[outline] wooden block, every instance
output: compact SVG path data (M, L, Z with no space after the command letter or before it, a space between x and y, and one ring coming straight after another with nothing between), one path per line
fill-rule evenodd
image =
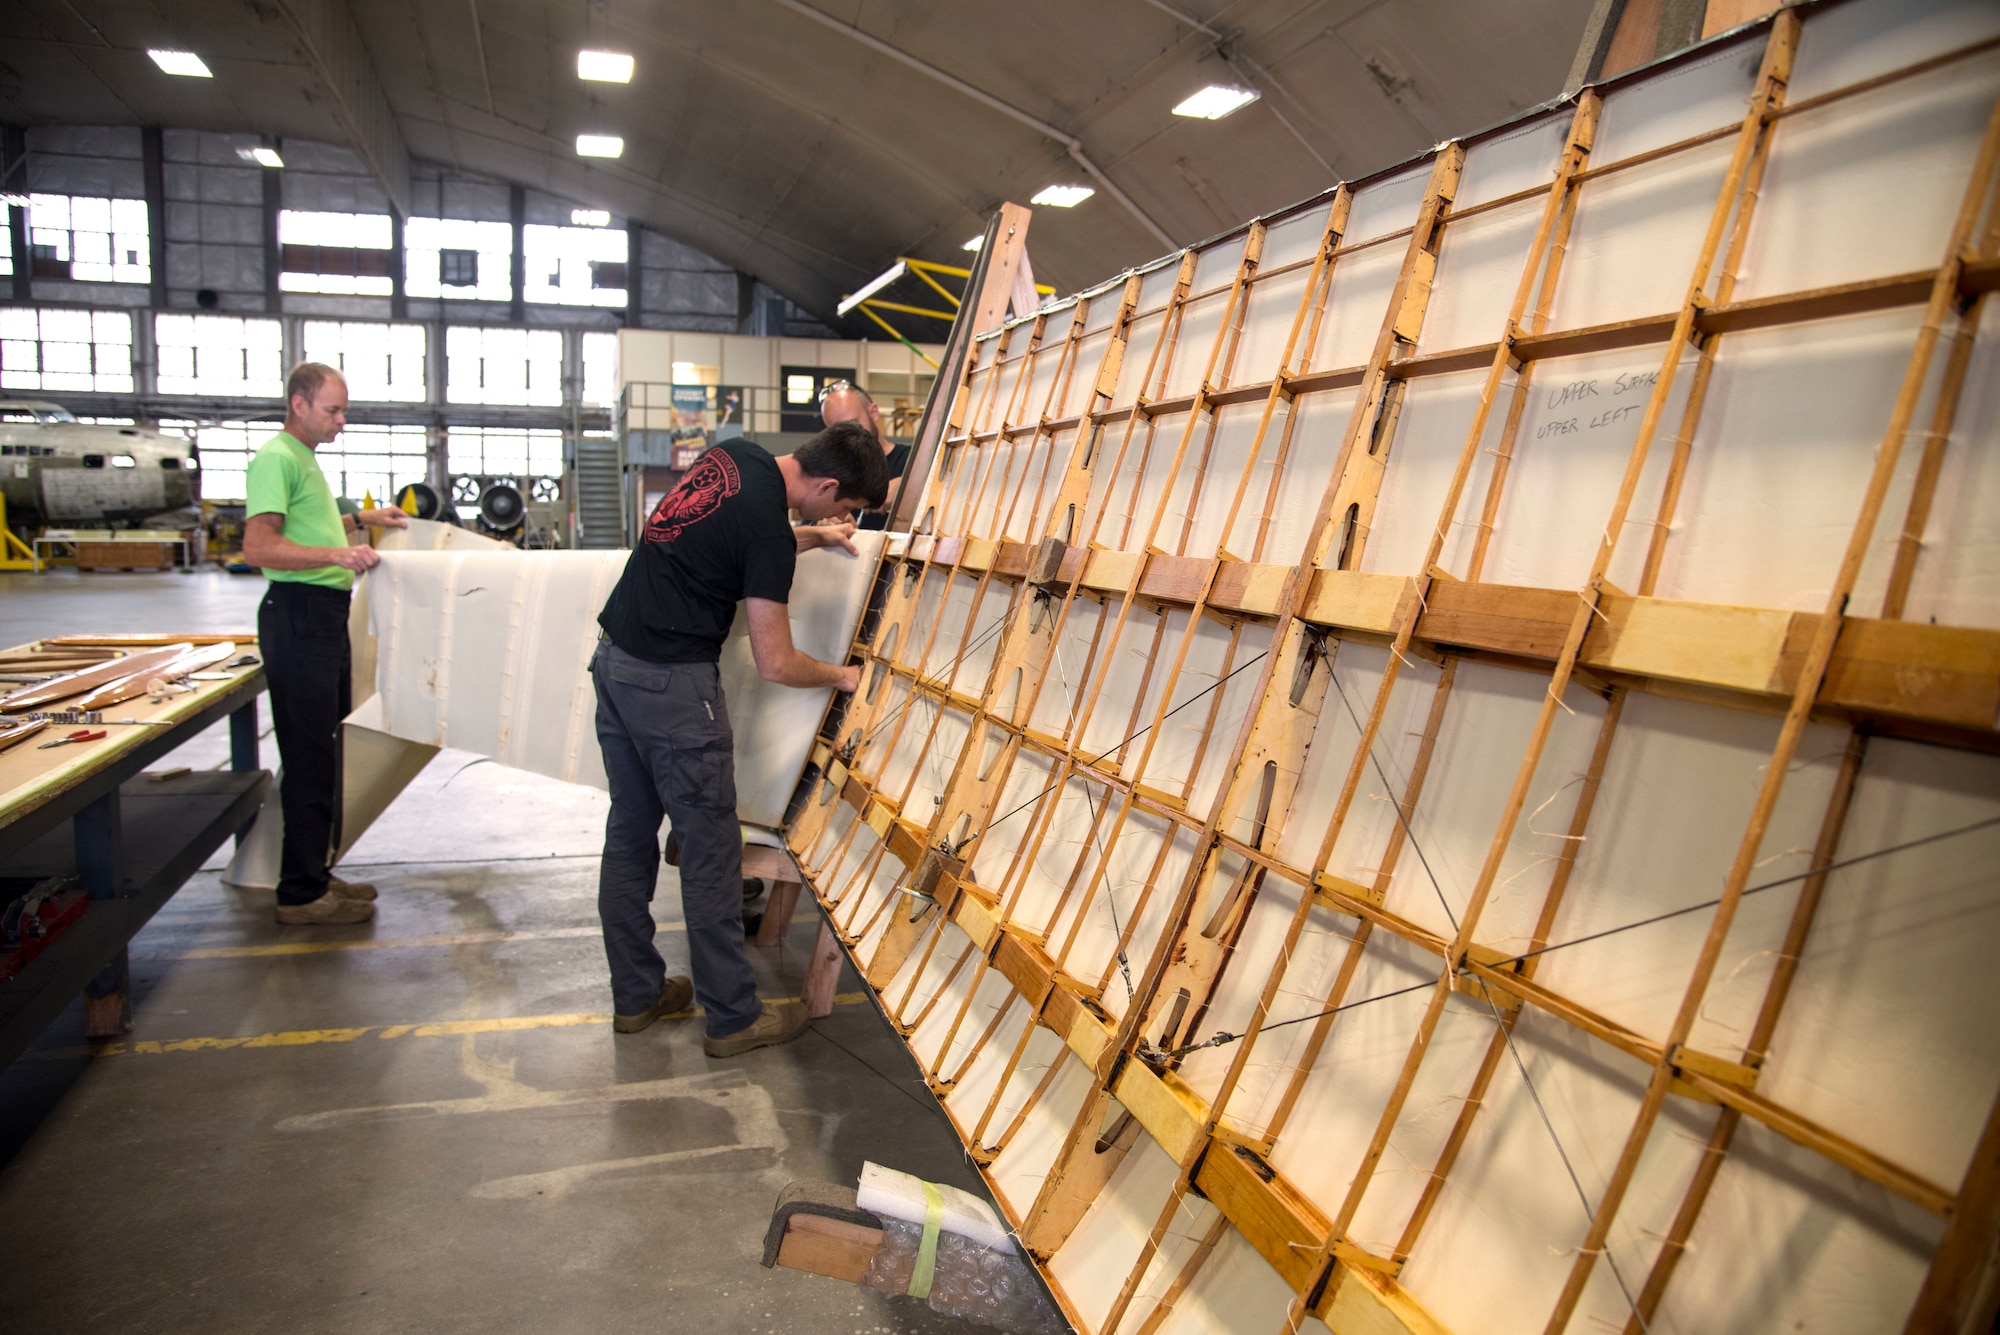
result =
M911 868L917 867L922 861L926 852L925 839L926 832L923 828L898 817L891 821L885 835L889 855Z
M954 535L937 538L931 552L930 559L933 564L944 565L953 565L957 563L964 549L966 540L963 536Z
M755 940L756 946L768 948L781 945L790 926L801 890L801 883L795 880L776 881L771 888Z
M841 968L844 956L840 943L829 919L822 915L801 997L810 1018L822 1018L832 1013Z
M864 822L880 838L886 840L896 824L892 810L884 804L871 800L863 809Z
M1071 1050L1103 1079L1113 1054L1116 1028L1097 1012L1079 1002L1067 1031L1060 1031Z
M1314 570L1303 613L1305 619L1317 624L1382 634L1394 634L1398 627L1398 610L1412 582L1407 576L1373 574L1354 571Z
M963 551L959 563L961 568L982 571L992 568L998 549L998 544L993 540L975 537L965 539Z
M1038 550L1034 545L1002 540L999 545L991 567L994 574L1021 578L1026 576Z
M1607 592L1600 602L1601 618L1594 618L1579 659L1592 668L1715 685L1762 693L1784 690L1781 666L1799 614L1783 611L1637 597Z
M1070 549L1062 540L1052 536L1044 538L1036 549L1026 577L1029 582L1040 585L1055 583L1060 579L1065 561Z
M960 892L953 910L953 920L984 953L991 950L999 924L993 910L982 893L975 893L968 883L960 882Z
M1329 1229L1328 1221L1310 1202L1284 1182L1266 1162L1252 1150L1219 1137L1211 1140L1193 1182L1295 1291L1305 1291L1318 1277L1317 1254L1324 1247Z
M1127 1061L1112 1092L1178 1165L1189 1166L1207 1139L1206 1124L1209 1110L1205 1101L1177 1075L1171 1072L1157 1073L1140 1061Z
M1161 601L1185 605L1192 604L1200 594L1214 562L1205 559L1154 553L1146 561L1138 586L1139 596Z
M1115 551L1106 548L1089 552L1080 580L1083 586L1105 592L1124 593L1132 588L1137 581L1146 558L1143 553Z
M2000 725L2000 631L1848 617L1844 623L1820 691L1820 701L1846 708L1915 718L1961 727L1990 730Z
M1210 589L1209 606L1261 616L1276 616L1282 611L1285 587L1295 568L1291 566L1224 560Z
M1571 591L1453 581L1434 581L1415 633L1426 641L1530 658L1553 659L1559 655L1578 608L1579 594Z
M1012 930L1003 928L992 955L993 966L1032 1006L1039 1009L1049 994L1055 972L1053 964L1039 947L1025 940Z
M777 1263L788 1268L822 1275L857 1284L866 1273L884 1238L883 1230L849 1222L801 1213L786 1220L786 1230L777 1255Z
M1451 1335L1447 1328L1409 1296L1395 1279L1365 1266L1343 1263L1338 1266L1318 1309L1328 1329L1341 1335Z

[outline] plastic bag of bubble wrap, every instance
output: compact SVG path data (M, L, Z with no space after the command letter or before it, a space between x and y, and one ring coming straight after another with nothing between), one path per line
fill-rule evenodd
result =
M952 1187L936 1185L871 1163L864 1166L858 1197L860 1205L882 1218L884 1239L861 1282L880 1290L923 1298L934 1311L1015 1335L1065 1335L1069 1329L1041 1289L1008 1232L984 1202Z

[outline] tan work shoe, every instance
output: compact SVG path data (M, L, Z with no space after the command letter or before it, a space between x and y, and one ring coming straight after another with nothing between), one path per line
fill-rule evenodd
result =
M347 900L358 901L375 901L379 895L375 884L364 882L349 882L333 876L328 883L329 892Z
M276 921L283 925L346 925L367 922L375 916L375 907L372 903L344 898L330 890L318 899L302 905L277 905Z
M661 994L652 1006L642 1012L633 1015L613 1014L613 1030L620 1034L641 1032L663 1016L687 1010L692 1005L693 991L691 980L683 975L665 979Z
M744 1054L759 1048L783 1044L795 1038L806 1029L808 1019L803 1002L788 1001L781 1003L764 1003L760 1017L746 1028L721 1037L705 1037L703 1045L707 1055L714 1058L726 1058Z

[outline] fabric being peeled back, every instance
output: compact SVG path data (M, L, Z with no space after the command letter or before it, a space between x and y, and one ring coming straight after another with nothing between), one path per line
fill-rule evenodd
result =
M623 551L521 551L498 546L489 550L389 551L367 578L369 616L376 644L375 689L381 697L381 730L408 741L472 751L513 767L598 788L607 786L595 733L595 694L587 667L600 641L597 616L630 555ZM739 819L750 824L777 826L806 762L831 691L780 686L760 679L749 646L746 617L739 612L718 664L734 732ZM789 607L793 641L801 651L824 661L845 662L881 554L884 534L856 533L859 556L823 549L800 554Z

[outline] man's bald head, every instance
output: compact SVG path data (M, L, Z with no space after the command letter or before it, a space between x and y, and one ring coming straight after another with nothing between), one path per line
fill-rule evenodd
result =
M821 398L820 409L823 422L827 427L842 422L858 422L872 432L880 442L882 436L879 408L865 391L851 384L842 382L828 388ZM883 442L885 453L888 442Z

